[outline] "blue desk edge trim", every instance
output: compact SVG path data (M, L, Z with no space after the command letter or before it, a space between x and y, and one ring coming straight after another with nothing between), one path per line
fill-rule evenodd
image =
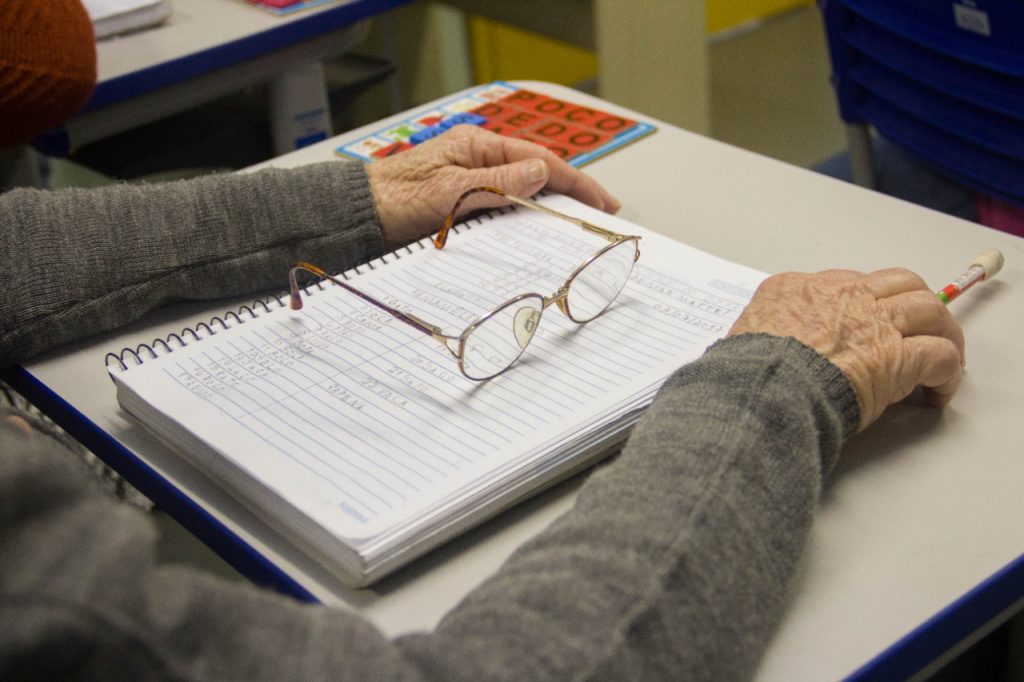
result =
M195 502L63 399L20 365L0 372L0 377L82 444L121 475L147 497L252 582L306 602L317 602L317 598Z
M99 83L82 112L87 112L140 96L165 87L284 48L299 42L355 23L407 3L412 0L358 0L330 8L326 8L260 33L128 74Z
M849 676L848 680L864 681L908 679L999 616L1024 597L1024 555L1021 555L907 634Z

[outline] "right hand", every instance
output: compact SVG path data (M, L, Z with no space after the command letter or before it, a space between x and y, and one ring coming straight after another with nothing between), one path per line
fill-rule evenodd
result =
M765 279L729 333L759 332L793 337L818 351L836 365L851 381L860 400L862 430L877 419L888 406L903 399L921 384L930 402L940 407L950 402L962 379L964 359L964 335L958 322L918 275L904 269L887 269L868 274L843 270L832 270L814 274L786 273Z

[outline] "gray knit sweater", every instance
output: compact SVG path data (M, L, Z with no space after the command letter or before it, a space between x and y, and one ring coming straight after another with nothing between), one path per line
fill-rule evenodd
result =
M749 334L724 340L670 378L619 457L590 476L573 509L513 555L501 570L428 632L389 641L359 616L304 604L242 584L228 584L187 569L154 564L154 530L145 514L104 497L57 440L43 435L27 440L5 425L0 430L0 678L186 679L190 680L315 679L565 680L570 679L743 679L751 676L786 603L788 585L811 523L822 482L858 423L857 398L848 382L832 364L795 340ZM339 270L381 252L381 237L363 168L338 162L291 171L269 171L158 186L49 194L24 190L0 196L0 243L5 281L0 298L0 355L5 366L76 338L124 324L166 301L279 287L288 264L303 257Z

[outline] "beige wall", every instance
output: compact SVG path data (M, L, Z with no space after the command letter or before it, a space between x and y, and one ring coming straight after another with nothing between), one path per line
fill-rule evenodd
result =
M371 33L371 47L377 54L398 56L400 96L397 104L379 91L360 105L365 121L442 96L475 83L470 33L464 9L479 8L495 19L516 20L515 12L521 12L527 29L544 31L596 58L599 72L599 96L652 116L788 162L807 166L843 149L845 140L829 82L828 58L817 8L803 1L769 0L798 6L752 29L707 36L704 3L693 0L644 0L645 16L628 9L635 4L616 0L447 0L443 3L414 3L377 20ZM550 69L538 74L509 72L483 74L485 81L498 77L536 78L570 84L580 73L576 63L560 74Z

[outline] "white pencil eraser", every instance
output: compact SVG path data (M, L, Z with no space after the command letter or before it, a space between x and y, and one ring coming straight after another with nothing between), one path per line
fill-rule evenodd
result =
M998 249L990 249L981 253L975 258L971 264L972 266L977 265L982 267L986 274L986 279L992 279L1001 269L1004 262L1003 254Z

